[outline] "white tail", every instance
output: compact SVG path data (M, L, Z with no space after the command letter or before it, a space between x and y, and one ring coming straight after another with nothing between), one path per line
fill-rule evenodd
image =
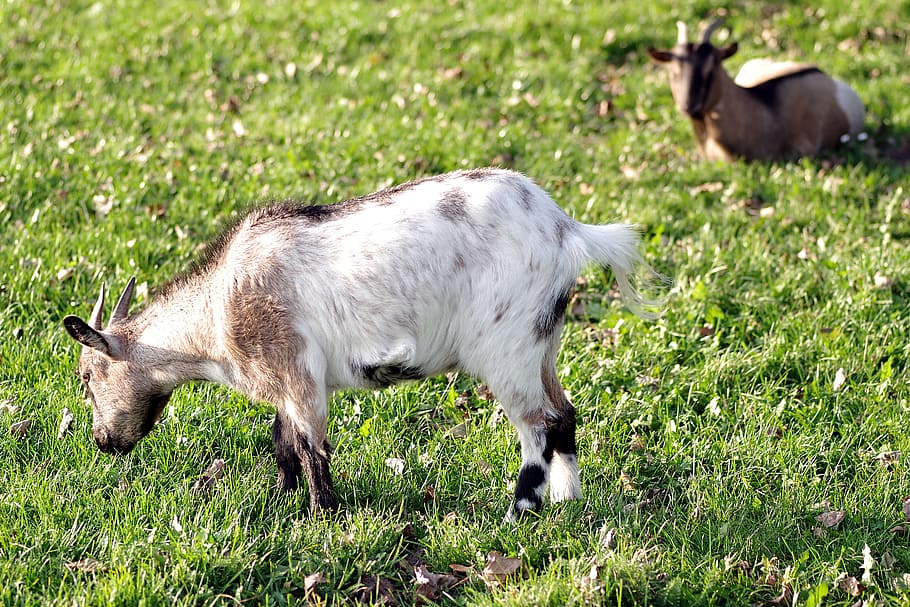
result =
M639 251L640 236L637 228L631 225L618 223L603 225L581 224L581 233L586 249L586 255L589 260L611 268L625 302L635 314L648 319L654 319L661 315L666 298L662 296L651 298L643 296L640 289L632 285L632 278L637 276L641 288L661 290L667 286L669 280L655 271L643 261Z

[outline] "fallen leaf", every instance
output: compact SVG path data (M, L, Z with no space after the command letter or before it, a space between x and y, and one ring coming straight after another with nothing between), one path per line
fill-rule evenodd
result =
M861 579L862 583L868 585L872 583L872 570L875 565L875 561L872 556L871 550L867 544L865 544L862 552L863 556L863 562L861 566L863 573Z
M462 438L466 436L468 432L468 428L470 424L470 420L466 420L448 429L446 433L449 437L456 438Z
M789 584L784 584L780 595L770 601L771 604L780 606L791 605L793 600L793 591Z
M702 193L714 193L723 189L724 185L722 182L707 182L694 187L689 188L689 192L692 197L694 197Z
M812 533L814 537L821 539L825 537L827 535L827 531L823 528L817 526L812 529Z
M397 603L394 594L394 587L392 583L388 578L369 575L366 574L361 576L358 587L353 594L361 604L380 605L396 605Z
M285 65L284 70L285 76L290 79L292 79L296 76L297 70L297 66L295 62L290 62Z
M844 519L846 515L845 511L827 511L815 517L825 528L837 528Z
M17 411L18 408L15 402L11 397L7 399L0 400L0 414L6 413L13 414Z
M856 597L860 595L864 589L864 587L857 578L853 576L849 576L841 579L838 583L838 587L852 597Z
M455 563L453 563L448 566L453 572L458 573L465 575L470 575L473 571L473 567L468 566Z
M522 569L522 562L520 558L506 557L495 551L487 554L487 561L482 573L483 579L488 586L497 586L508 578L518 575Z
M74 420L74 416L68 408L64 407L61 414L61 419L59 424L57 437L59 441L67 434Z
M213 487L217 481L223 477L225 465L225 460L216 457L191 488L195 491L204 491Z
M10 427L10 434L15 437L20 439L25 437L29 429L33 422L34 421L30 419L26 419L12 424Z
M896 592L905 592L910 590L910 573L903 573L900 577L896 577L892 579L893 585Z
M103 217L110 213L113 207L114 202L112 198L103 194L95 194L92 199L93 208L98 216Z
M901 455L901 451L888 451L877 454L874 458L887 468L889 468L899 461Z
M316 587L320 584L326 583L327 580L321 572L317 572L307 575L304 579L304 591L308 594L315 591Z
M62 282L66 280L71 277L74 273L74 268L62 268L56 273L56 278L58 282Z
M385 463L396 475L402 475L404 471L405 466L405 462L403 459L390 457L391 458L386 458Z
M897 534L905 534L910 532L910 528L905 525L898 525L889 529L889 532Z
M601 531L603 536L600 542L601 547L607 550L613 550L616 545L616 532L615 528L610 527L605 533L601 527Z
M843 368L838 368L836 372L835 377L832 384L832 388L834 392L840 391L843 387L846 381L846 377L845 372Z
M483 400L487 401L491 401L495 399L494 395L490 388L485 384L481 384L476 387L476 392L479 397Z
M416 593L419 601L424 600L434 601L439 598L440 592L448 589L459 583L459 579L453 575L447 574L438 574L431 572L424 565L420 565L414 568L415 580L417 586Z
M906 521L910 523L910 497L908 497L903 500L902 506L902 510Z
M876 272L874 276L874 284L876 289L888 289L891 287L893 282L891 278L880 273Z
M87 573L104 572L109 568L99 561L90 557L78 561L65 563L64 566L69 570L78 572Z

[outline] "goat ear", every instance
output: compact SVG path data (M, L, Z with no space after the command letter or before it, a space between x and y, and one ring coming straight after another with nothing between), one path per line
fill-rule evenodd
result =
M672 53L669 51L659 50L652 47L648 47L647 51L652 60L658 63L666 63L671 61L673 57Z
M725 47L719 48L719 57L721 61L722 61L732 56L737 52L738 48L738 43L734 42L729 45Z
M110 321L109 326L126 319L135 284L135 276L132 276L121 295L113 311Z
M106 338L104 334L92 327L80 318L73 315L68 315L63 320L63 324L70 336L84 346L100 351L109 356L113 355L110 341Z
M102 330L102 319L105 300L105 285L102 283L99 296L95 304L88 323L93 329Z

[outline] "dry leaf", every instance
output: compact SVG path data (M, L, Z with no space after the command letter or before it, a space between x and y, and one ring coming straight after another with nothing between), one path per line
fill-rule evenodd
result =
M600 544L604 549L609 550L613 550L616 545L616 532L615 528L611 528L604 532L601 527L602 537Z
M487 554L487 562L482 572L483 579L488 586L496 586L507 579L520 574L522 567L522 562L520 558L506 557L495 551Z
M304 591L308 594L314 591L317 586L326 582L327 581L323 574L319 572L315 572L308 575L304 578Z
M891 278L880 273L876 272L874 276L874 284L876 289L888 289L891 287L893 282Z
M57 437L59 441L64 437L69 430L74 420L74 416L68 408L64 407L61 414L61 419L59 424Z
M448 429L446 433L449 436L455 438L462 438L466 436L468 432L468 428L470 424L470 420L466 420Z
M702 193L714 193L722 190L725 185L721 182L707 182L691 188L690 187L689 192L692 197L694 197Z
M396 605L397 603L394 594L394 587L392 583L388 578L369 575L365 574L359 579L359 586L354 595L362 604L381 605Z
M494 395L490 388L485 384L481 384L476 387L476 392L479 397L483 400L487 401L491 401L495 399Z
M895 592L905 592L910 590L910 573L903 573L900 577L896 577L892 579L893 584Z
M843 387L846 381L846 377L845 372L843 368L838 368L834 379L832 385L832 389L836 392L840 391Z
M438 574L431 572L422 564L414 568L415 579L417 586L416 593L419 601L424 600L435 601L439 596L440 592L448 589L456 585L460 580L453 575L447 574Z
M846 514L845 511L827 511L815 517L825 528L837 528L844 519Z
M908 497L903 500L902 506L902 510L906 521L910 523L910 497Z
M34 421L30 419L26 419L15 423L10 426L10 434L15 437L20 439L25 437L29 429L33 422Z
M838 587L852 597L856 597L860 595L864 589L864 587L857 578L850 576L841 579L838 583Z
M192 488L195 491L202 491L210 489L224 475L225 460L218 458L213 460L211 464L194 484Z
M0 414L6 413L13 414L17 411L18 408L15 402L11 397L6 399L0 400Z
M863 556L863 562L861 566L863 573L861 579L862 583L868 585L872 583L872 570L875 565L875 561L872 557L871 550L867 544L865 544L862 552Z
M72 571L87 573L104 572L109 568L99 561L90 557L73 562L68 562L64 564L66 568Z
M784 606L791 605L793 600L793 591L789 584L784 584L780 595L769 602L773 605Z
M470 575L473 571L472 567L459 564L453 563L448 566L453 572L458 573L465 575Z

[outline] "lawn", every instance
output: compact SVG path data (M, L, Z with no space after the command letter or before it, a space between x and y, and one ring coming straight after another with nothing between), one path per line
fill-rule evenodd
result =
M910 605L910 181L910 77L907 73L909 6L884 0L765 3L634 2L236 2L10 1L0 7L0 601L6 605L429 603L464 605L674 604L679 605ZM662 319L639 320L608 296L612 278L592 268L584 274L564 334L558 372L580 416L579 452L584 500L545 507L539 516L503 523L519 463L518 441L490 394L473 378L458 374L381 390L336 394L329 429L340 512L308 519L306 491L279 496L271 437L272 408L211 384L178 389L157 428L127 457L98 453L75 368L79 349L61 327L65 314L88 315L102 282L117 292L136 274L138 310L244 208L278 198L327 204L437 172L487 165L509 166L534 178L573 216L587 222L629 221L642 225L647 261L674 281ZM729 69L764 54L817 63L853 85L867 105L867 139L814 159L783 163L713 164L697 158L689 125L673 106L665 73L647 61L646 47L672 45L677 18L696 24L721 13L740 49ZM225 461L221 477L199 482L216 459ZM57 433L66 409L75 417L68 432Z

